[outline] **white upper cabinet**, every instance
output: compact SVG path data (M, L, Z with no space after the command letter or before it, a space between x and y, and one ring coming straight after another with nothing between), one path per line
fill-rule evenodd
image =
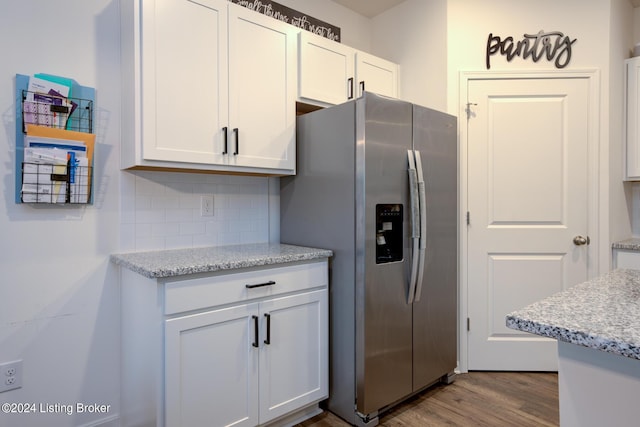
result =
M338 104L354 97L355 59L355 50L350 47L313 34L303 30L299 35L299 70L298 81L300 98L332 104Z
M629 181L636 181L640 180L640 56L626 60L626 144L625 167L625 179Z
M123 109L122 168L150 167L170 169L275 174L295 174L295 148L296 50L297 28L223 0L143 0L122 1Z
M161 2L145 2L142 14L142 75L140 81L142 97L142 155L145 160L212 164L223 163L223 135L221 129L228 123L228 90L224 83L227 79L227 2L223 0L202 1L195 3L184 0L165 0ZM197 27L197 37L193 34Z
M358 94L361 95L363 91L373 92L382 95L390 97L397 98L398 76L398 65L389 61L383 59L364 52L358 51L356 54L356 73L358 85Z
M363 90L395 98L397 93L399 68L397 64L314 34L304 31L299 34L298 55L298 99L303 102L313 103L325 106L338 104L361 95Z
M265 15L260 14L240 6L230 4L229 23L229 108L230 120L229 148L231 152L229 159L231 165L255 167L294 172L295 168L295 138L296 94L297 34L293 27Z

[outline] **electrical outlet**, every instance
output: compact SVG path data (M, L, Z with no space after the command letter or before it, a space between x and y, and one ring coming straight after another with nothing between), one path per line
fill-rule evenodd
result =
M22 387L22 360L16 360L16 361L1 363L0 366L0 393Z
M213 195L202 195L201 198L201 216L205 217L206 216L213 216L213 201L214 203Z

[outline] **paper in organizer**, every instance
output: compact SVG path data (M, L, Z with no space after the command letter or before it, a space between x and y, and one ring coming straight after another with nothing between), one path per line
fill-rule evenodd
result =
M28 131L25 139L22 196L23 202L50 203L87 203L89 199L90 160L87 145L81 141L30 135Z

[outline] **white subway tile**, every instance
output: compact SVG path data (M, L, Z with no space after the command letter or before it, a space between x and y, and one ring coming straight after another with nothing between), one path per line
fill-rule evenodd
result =
M136 223L160 223L165 222L165 210L136 210Z
M152 225L148 223L137 224L135 231L135 235L137 239L138 238L151 237Z
M165 220L168 222L185 222L193 220L193 209L166 209L166 215Z
M179 223L179 230L181 235L197 235L206 233L206 223L187 222L185 223Z
M179 223L174 222L172 223L162 223L152 224L151 231L151 235L156 237L175 236L180 235Z
M140 238L136 238L136 251L156 250L160 250L165 249L165 242L164 238L160 237L142 237Z
M128 180L135 183L135 188L130 196L123 198L122 222L130 224L121 238L123 242L129 241L128 246L135 245L135 250L148 250L213 245L225 245L269 241L269 179L262 177L251 177L226 175L174 173L141 171L132 173ZM204 217L200 216L200 200L202 195L214 195L214 217Z
M170 236L165 238L165 249L169 249L186 248L193 247L193 240L191 235L179 235L177 236Z

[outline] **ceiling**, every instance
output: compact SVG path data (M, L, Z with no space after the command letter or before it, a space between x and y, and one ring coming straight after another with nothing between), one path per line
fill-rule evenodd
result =
M334 2L354 11L369 18L371 18L403 2L405 0L333 0ZM640 0L633 0L639 2Z
M403 2L405 0L332 0L336 3L343 5L343 6L369 18L371 18ZM635 7L640 7L640 0L630 0L630 3Z

